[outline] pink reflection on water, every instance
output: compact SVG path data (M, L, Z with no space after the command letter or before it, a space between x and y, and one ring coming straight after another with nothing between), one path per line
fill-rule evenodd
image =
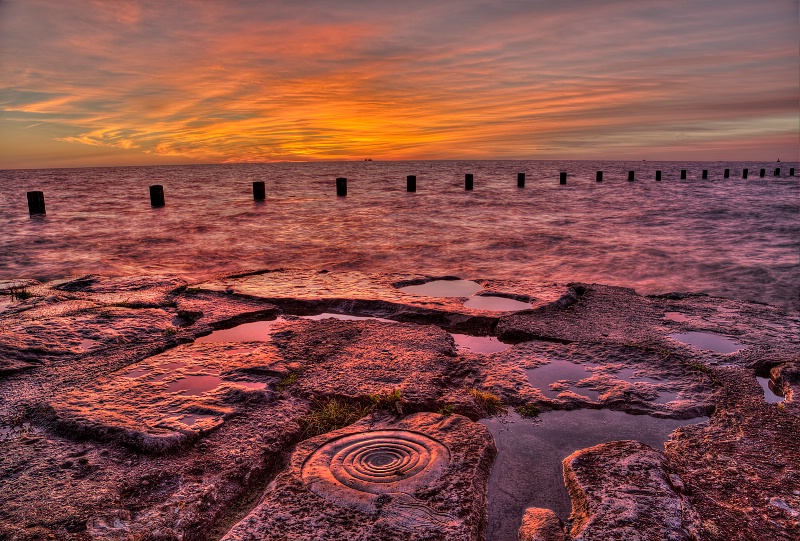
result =
M171 393L180 392L186 396L195 396L214 389L223 383L222 378L212 375L191 375L176 380L168 384L167 391Z

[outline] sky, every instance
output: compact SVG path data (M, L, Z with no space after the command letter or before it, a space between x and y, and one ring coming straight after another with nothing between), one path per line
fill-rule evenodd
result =
M0 0L0 169L23 168L321 160L498 159L798 160L800 139L800 0L358 0L249 1L175 0Z

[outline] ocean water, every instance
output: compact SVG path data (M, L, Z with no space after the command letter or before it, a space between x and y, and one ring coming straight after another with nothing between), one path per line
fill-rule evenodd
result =
M0 279L33 278L45 280L76 274L174 273L195 281L217 274L259 268L349 269L370 272L401 272L481 278L592 282L633 287L642 294L690 291L798 308L800 235L798 178L786 176L797 163L522 161L472 161L379 162L375 161L137 167L0 171ZM25 191L43 190L48 216L29 218ZM166 207L150 208L148 185L164 184ZM259 204L252 200L252 181L265 180L268 200ZM335 177L348 177L348 197L335 197ZM417 193L406 193L406 176L417 174ZM464 173L474 173L474 192L464 191ZM516 188L517 172L526 172L526 188ZM559 171L568 172L567 186L559 185ZM595 171L604 170L604 182L595 182ZM636 181L627 182L627 171L635 170ZM655 170L663 170L662 182L655 182ZM749 168L749 180L740 178L743 167ZM681 168L688 169L688 179L680 180ZM723 169L731 168L731 178L723 179ZM708 180L701 180L702 169L710 171ZM772 176L779 165L781 177Z

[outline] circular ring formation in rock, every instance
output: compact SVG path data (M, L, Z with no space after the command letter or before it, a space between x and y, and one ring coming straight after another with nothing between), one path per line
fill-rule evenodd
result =
M391 493L410 493L432 482L442 474L449 462L449 452L443 444L423 434L404 430L383 430L351 434L329 441L309 456L302 468L302 479L314 493L337 502L361 507L371 504L378 494Z

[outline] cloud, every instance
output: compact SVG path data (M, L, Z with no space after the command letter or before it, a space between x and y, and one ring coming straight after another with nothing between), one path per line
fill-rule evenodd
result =
M759 138L796 149L798 127L797 2L680 0L647 2L570 0L561 2L452 0L443 2L309 2L101 1L96 2L28 0L3 3L0 24L0 135L9 140L24 126L41 135L41 154L51 161L53 150L82 145L128 152L129 159L149 163L160 158L207 162L363 158L611 158L650 151L663 152L667 143L677 150L706 144L710 158L721 157L724 149L759 148ZM6 145L9 156L0 155L0 167L19 150ZM35 159L35 144L25 149Z

